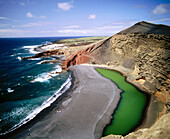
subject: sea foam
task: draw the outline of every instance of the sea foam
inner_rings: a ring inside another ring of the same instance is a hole
[[[10,88],[7,89],[8,93],[11,93],[15,91]]]
[[[17,58],[20,62],[22,59],[19,55]]]
[[[47,44],[49,45],[42,46],[41,49],[48,50],[53,50],[60,49],[65,45],[63,44]]]
[[[39,53],[33,49],[37,48],[37,47],[41,45],[32,45],[30,46],[24,46],[21,48],[28,49],[29,49],[29,52],[34,54]]]
[[[62,68],[58,65],[55,67],[58,68],[47,73],[42,73],[38,75],[35,79],[31,81],[31,83],[38,82],[49,82],[49,78],[50,80],[51,78],[56,76],[59,75],[59,74],[62,70]]]
[[[27,60],[34,60],[32,61],[37,60],[41,60],[43,58],[31,58]]]
[[[25,124],[31,120],[44,109],[48,107],[62,94],[67,90],[70,88],[71,84],[71,75],[69,75],[68,79],[63,83],[61,87],[57,90],[55,94],[53,95],[40,106],[38,107],[30,114],[18,124],[14,126],[7,131],[3,133],[0,133],[0,135],[4,135],[10,132],[11,132]]]

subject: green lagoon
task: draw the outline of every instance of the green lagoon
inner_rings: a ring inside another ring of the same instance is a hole
[[[116,71],[104,69],[101,69],[97,68],[96,70],[102,75],[107,78],[112,80],[123,92],[121,94],[121,99],[117,108],[114,112],[113,114],[113,118],[111,122],[105,129],[103,134],[104,136],[112,134],[117,135],[125,135],[131,131],[132,129],[138,125],[140,121],[144,111],[146,107],[147,101],[147,95],[141,92],[135,87],[131,84],[126,81],[124,76],[120,73]]]

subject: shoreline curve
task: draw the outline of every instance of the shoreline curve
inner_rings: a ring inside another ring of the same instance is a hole
[[[73,79],[71,88],[64,93],[68,94],[61,99],[60,102],[53,102],[56,103],[60,103],[60,107],[56,108],[56,104],[54,104],[42,112],[40,118],[36,118],[31,122],[20,130],[11,136],[9,138],[24,138],[28,139],[35,138],[46,138],[53,139],[51,138],[67,139],[65,138],[74,139],[98,139],[102,137],[103,130],[106,125],[110,122],[112,113],[116,108],[119,102],[120,98],[120,93],[122,92],[113,82],[99,74],[93,67],[79,65],[68,67],[72,72]]]

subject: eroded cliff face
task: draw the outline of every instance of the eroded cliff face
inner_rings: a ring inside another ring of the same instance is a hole
[[[66,70],[69,66],[71,66],[85,63],[93,63],[96,61],[92,59],[94,59],[94,58],[91,54],[94,49],[102,44],[103,44],[104,40],[102,41],[101,41],[88,47],[81,50],[76,53],[70,54],[72,55],[68,57],[63,63],[63,64]]]
[[[124,74],[128,76],[130,81],[137,82],[150,93],[155,95],[159,97],[163,103],[167,103],[170,102],[169,92],[170,82],[169,78],[170,76],[169,58],[170,50],[170,37],[164,36],[165,35],[149,34],[143,34],[139,33],[135,34],[133,33],[131,34],[118,34],[112,37],[91,53],[91,56],[93,56],[93,61],[98,64],[104,64],[118,66],[118,65],[130,70],[132,72],[126,72],[126,70]]]

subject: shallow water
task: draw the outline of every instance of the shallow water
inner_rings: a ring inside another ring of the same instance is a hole
[[[125,77],[120,74],[119,72],[111,70],[103,69],[96,69],[97,71],[105,77],[110,79],[123,91],[121,95],[121,99],[117,108],[113,114],[113,118],[110,124],[105,129],[103,133],[104,133],[104,136],[112,134],[119,135],[125,135],[129,132],[135,127],[137,126],[140,121],[141,117],[146,106],[147,98],[147,96],[141,92],[135,87],[131,84],[127,82],[126,83]]]

